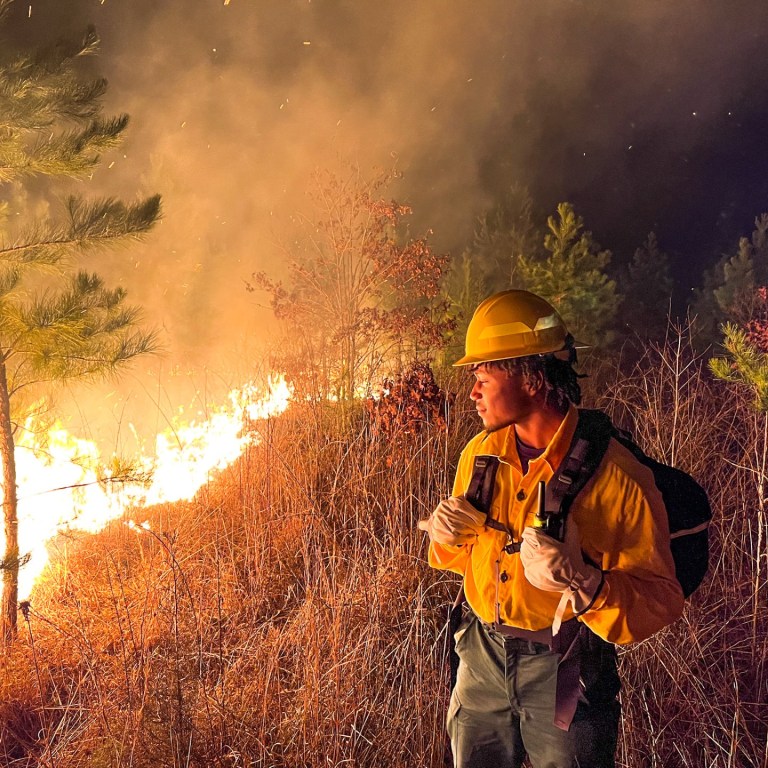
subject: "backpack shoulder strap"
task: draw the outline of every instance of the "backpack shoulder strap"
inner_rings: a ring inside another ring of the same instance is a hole
[[[474,457],[473,470],[469,485],[465,495],[467,500],[474,506],[482,512],[489,513],[495,485],[495,479],[500,461],[498,456],[488,455],[479,455]]]
[[[575,432],[568,452],[546,487],[545,498],[545,510],[548,515],[558,515],[564,520],[568,513],[573,500],[584,487],[596,471],[604,456],[611,438],[617,433],[609,417],[600,410],[579,409],[579,416]]]
[[[504,533],[511,539],[510,531],[501,523],[490,516],[491,505],[495,487],[495,479],[500,463],[500,457],[493,455],[479,455],[474,457],[473,470],[469,486],[465,495],[466,499],[475,507],[488,515],[485,522],[486,526]]]

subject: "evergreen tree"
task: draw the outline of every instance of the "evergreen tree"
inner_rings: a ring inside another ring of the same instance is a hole
[[[691,304],[692,311],[697,317],[697,336],[699,344],[713,344],[717,339],[719,329],[727,322],[742,324],[748,320],[753,313],[757,287],[768,284],[768,214],[764,213],[755,219],[754,228],[751,238],[741,237],[736,254],[724,254],[715,265],[704,273],[702,287],[695,290]]]
[[[556,215],[548,217],[546,233],[542,233],[534,222],[532,201],[527,191],[513,186],[504,201],[478,218],[472,244],[464,253],[444,284],[444,292],[457,319],[456,339],[461,338],[474,309],[481,300],[492,293],[509,288],[527,289],[550,300],[580,340],[600,345],[611,341],[617,311],[622,299],[606,270],[611,260],[611,252],[601,249],[568,202],[559,204]],[[636,271],[647,268],[639,256]]]
[[[768,289],[762,288],[755,292],[756,311],[745,327],[729,322],[722,327],[725,356],[710,359],[709,366],[715,377],[727,382],[733,387],[737,408],[735,416],[745,403],[751,412],[750,417],[742,420],[740,425],[745,449],[737,465],[746,470],[754,489],[755,509],[744,510],[751,520],[750,531],[756,534],[752,547],[752,558],[754,562],[754,585],[752,611],[754,617],[759,615],[763,589],[768,573],[768,553],[766,549],[766,536],[768,532]]]
[[[491,292],[507,289],[519,283],[518,267],[521,257],[534,253],[540,248],[542,235],[533,218],[533,202],[527,189],[516,185],[511,187],[499,203],[478,217],[470,250],[473,259],[477,266],[477,276],[489,286]]]
[[[753,256],[753,265],[756,284],[761,285],[768,285],[768,213],[763,213],[755,219],[753,232],[751,237],[751,241]]]
[[[752,242],[743,236],[740,240],[737,253],[724,261],[722,265],[723,282],[713,291],[715,300],[719,309],[724,316],[736,320],[743,320],[751,314],[750,308],[756,285]]]
[[[605,270],[611,259],[610,251],[601,249],[589,232],[584,230],[583,220],[576,214],[572,205],[566,202],[558,204],[556,215],[547,218],[548,231],[544,238],[544,255],[524,255],[519,259],[518,270],[519,285],[549,300],[563,317],[574,336],[587,343],[601,345],[610,341],[617,311],[622,297],[617,293],[615,281],[609,278]]]
[[[451,268],[443,282],[442,291],[454,328],[448,335],[447,345],[444,352],[447,359],[456,359],[463,355],[464,342],[468,325],[475,309],[486,297],[494,292],[489,286],[489,282],[480,274],[472,251],[465,249],[458,259],[453,260]]]
[[[0,640],[7,645],[15,637],[18,593],[18,573],[23,557],[19,552],[14,432],[25,416],[24,409],[43,384],[110,374],[138,355],[152,351],[156,345],[154,334],[138,327],[139,311],[125,303],[125,292],[120,288],[108,288],[99,276],[75,270],[75,259],[82,251],[123,242],[142,235],[156,222],[161,208],[157,195],[130,205],[110,198],[90,202],[71,197],[60,220],[36,217],[31,206],[23,206],[25,182],[60,177],[85,178],[98,163],[101,151],[117,145],[127,124],[127,116],[102,118],[101,100],[107,85],[103,79],[85,80],[77,73],[76,58],[94,53],[99,39],[91,28],[79,43],[62,43],[29,53],[10,53],[5,45],[0,60],[0,206],[6,211],[15,208],[14,227],[6,219],[0,222],[0,447],[5,535]],[[0,0],[0,21],[7,11],[11,0]]]
[[[622,293],[624,297],[621,314],[622,322],[626,329],[646,339],[660,338],[666,330],[674,282],[671,274],[669,260],[666,254],[660,250],[655,233],[651,232],[642,246],[636,249],[632,260],[621,276]]]
[[[697,346],[705,347],[715,343],[719,326],[725,321],[725,317],[716,299],[715,292],[723,283],[723,259],[704,272],[701,287],[694,289],[690,306],[690,310],[694,319],[695,339]]]
[[[492,293],[512,287],[519,287],[518,267],[519,259],[523,254],[534,252],[540,247],[541,234],[533,222],[533,202],[526,188],[515,185],[510,188],[501,201],[477,217],[471,243],[455,261],[443,282],[443,293],[456,326],[450,336],[448,354],[452,356],[458,354],[463,347],[466,330],[474,310],[482,300]]]
[[[733,323],[726,323],[723,328],[723,339],[722,344],[725,350],[726,356],[712,358],[709,362],[710,369],[717,378],[731,383],[751,393],[753,408],[763,413],[768,413],[768,354],[749,339],[747,332]]]

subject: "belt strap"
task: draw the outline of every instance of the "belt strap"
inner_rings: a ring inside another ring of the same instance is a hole
[[[552,633],[550,628],[534,631],[497,623],[490,624],[482,622],[487,631],[494,632],[503,636],[546,645],[551,647],[552,641]]]

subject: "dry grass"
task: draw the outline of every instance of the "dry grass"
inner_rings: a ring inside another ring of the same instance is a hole
[[[290,766],[442,764],[445,698],[443,617],[451,580],[436,578],[423,561],[424,543],[416,525],[450,483],[458,439],[428,425],[417,435],[396,434],[386,441],[372,439],[373,424],[358,408],[342,418],[332,406],[303,405],[279,420],[259,425],[262,441],[192,502],[142,511],[136,521],[150,520],[150,531],[129,528],[120,520],[98,535],[60,543],[61,554],[34,596],[27,634],[12,651],[2,685],[7,708],[15,714],[0,721],[0,764],[61,766]]]
[[[604,406],[631,431],[648,452],[691,472],[708,491],[714,515],[710,533],[710,573],[700,589],[689,599],[683,619],[648,641],[623,650],[621,657],[624,721],[619,763],[628,768],[766,768],[768,761],[768,682],[766,664],[768,657],[768,550],[766,546],[766,518],[759,501],[766,479],[766,416],[751,411],[746,397],[707,375],[705,361],[692,350],[686,329],[672,329],[665,344],[646,349],[630,373],[617,373],[605,388]]]
[[[424,561],[425,543],[415,524],[450,487],[458,450],[475,427],[459,395],[448,432],[428,424],[417,434],[396,433],[382,440],[363,410],[306,404],[271,422],[258,424],[262,440],[192,502],[142,511],[136,521],[150,520],[151,531],[136,531],[117,521],[99,535],[58,542],[60,555],[34,595],[32,612],[0,673],[0,766],[68,768],[135,766],[270,766],[290,768],[444,766],[443,721],[447,697],[444,615],[455,586],[452,578],[429,570]],[[603,402],[650,449],[695,472],[710,492],[715,510],[712,575],[690,603],[683,620],[654,639],[621,652],[624,718],[619,763],[624,768],[768,767],[765,714],[767,638],[765,519],[758,500],[764,423],[726,389],[711,383],[686,347],[672,339],[664,349],[647,351],[632,375],[601,374]]]

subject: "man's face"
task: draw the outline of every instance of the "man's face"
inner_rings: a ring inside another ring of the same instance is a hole
[[[479,365],[473,372],[475,382],[470,395],[486,430],[493,431],[523,420],[537,408],[531,389],[523,375],[519,373],[509,373],[498,368]]]

